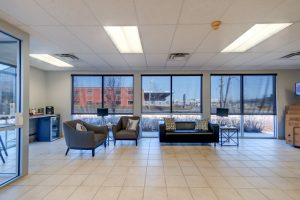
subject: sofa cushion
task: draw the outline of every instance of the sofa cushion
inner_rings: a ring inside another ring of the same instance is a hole
[[[76,129],[77,131],[86,132],[87,130],[87,128],[83,125],[81,123],[77,123],[76,125]]]
[[[164,118],[164,122],[166,127],[166,130],[176,130],[176,124],[174,119],[172,118]]]
[[[200,130],[207,131],[208,129],[208,120],[206,119],[202,120],[196,120],[195,130]]]
[[[168,131],[167,130],[166,135],[207,135],[209,134],[210,135],[214,133],[205,131],[193,130],[177,130],[175,131]]]
[[[185,122],[176,122],[176,130],[195,130],[195,122],[192,122],[189,121]]]
[[[139,120],[128,119],[128,124],[127,122],[126,130],[135,131],[136,131],[138,123],[139,123]]]

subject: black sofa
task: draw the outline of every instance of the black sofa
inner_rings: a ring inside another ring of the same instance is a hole
[[[176,124],[176,130],[172,131],[166,130],[166,127],[163,121],[159,123],[159,136],[160,142],[179,142],[186,143],[184,142],[203,143],[214,143],[215,147],[219,140],[219,125],[217,124],[213,124],[209,123],[208,126],[209,130],[207,131],[195,130],[195,127],[196,123],[191,121],[179,121],[175,122]]]

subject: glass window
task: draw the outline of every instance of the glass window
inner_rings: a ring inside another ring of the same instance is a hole
[[[244,96],[243,102],[244,114],[274,114],[275,112],[275,101],[274,80],[274,76],[270,75],[253,75],[249,76],[245,75],[243,77],[243,98]]]
[[[87,114],[96,113],[97,109],[98,108],[102,106],[102,77],[100,76],[83,76],[79,75],[81,76],[73,76],[73,95],[72,104],[73,108],[72,109],[73,113],[80,114]]]
[[[8,35],[4,33],[0,32],[0,116],[0,125],[1,129],[0,132],[0,185],[1,185],[19,176],[20,174],[20,161],[22,153],[20,147],[22,142],[20,136],[22,128],[15,127],[15,119],[14,115],[18,112],[23,112],[19,104],[22,103],[22,99],[20,90],[22,89],[20,79],[21,76],[20,71],[20,56],[21,44],[19,40]]]
[[[211,75],[211,114],[216,114],[216,108],[228,108],[230,114],[240,114],[241,112],[241,97],[240,93],[241,89],[240,82],[241,78],[238,76],[213,75],[212,77]]]
[[[104,85],[104,106],[105,108],[109,108],[109,113],[129,113],[129,114],[133,113],[133,104],[129,104],[128,102],[129,100],[133,100],[133,93],[129,94],[128,90],[129,91],[133,91],[133,76],[105,76],[103,77]]]
[[[183,113],[200,113],[201,111],[201,76],[172,76],[172,112]]]
[[[142,112],[145,113],[170,113],[171,111],[170,105],[171,77],[169,76],[142,76]]]

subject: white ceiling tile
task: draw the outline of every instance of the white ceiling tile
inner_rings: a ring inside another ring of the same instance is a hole
[[[96,26],[74,26],[70,27],[66,27],[83,42],[95,52],[98,53],[118,53],[118,51],[102,27]]]
[[[179,22],[181,24],[195,24],[210,23],[215,20],[219,20],[230,5],[232,1],[233,0],[185,0],[184,3],[181,16]]]
[[[242,65],[253,60],[254,60],[259,57],[265,55],[262,53],[254,53],[248,52],[246,53],[235,53],[237,56],[228,62],[227,61],[224,65],[229,67],[233,66]]]
[[[274,22],[272,23],[278,22],[276,23],[283,22],[290,22],[299,21],[300,17],[300,13],[299,11],[300,5],[300,1],[298,0],[285,0],[271,12],[267,13],[266,18],[269,22]]]
[[[190,53],[196,50],[196,49],[208,33],[210,29],[208,25],[179,25],[176,30],[171,48],[171,52],[174,53],[181,52],[185,52]]]
[[[177,24],[178,19],[180,14],[180,9],[182,4],[182,0],[162,0],[164,1],[158,0],[137,0],[135,1],[139,22],[139,24]]]
[[[33,29],[43,35],[43,36],[59,46],[64,50],[67,51],[64,53],[92,53],[90,49],[82,42],[68,31],[65,27],[57,26],[34,26]]]
[[[19,21],[26,25],[58,25],[58,22],[53,18],[46,13],[35,1],[31,0],[22,1],[18,0],[11,0],[7,1],[3,0],[1,1],[0,2],[0,10],[1,10],[17,19]]]
[[[218,67],[223,65],[227,62],[231,60],[235,57],[237,56],[237,54],[229,53],[220,53],[214,56],[210,59],[208,59],[210,60],[203,65],[205,65]]]
[[[183,68],[185,65],[186,61],[167,61],[166,66],[168,68],[174,68],[172,69],[179,68]]]
[[[137,25],[137,21],[136,16],[134,2],[133,0],[85,0],[90,9],[92,10],[94,14],[101,23],[103,25],[111,25],[109,26],[118,25]]]
[[[144,54],[124,54],[122,55],[126,62],[128,63],[129,67],[133,69],[145,67],[147,66],[146,63],[146,62]]]
[[[300,23],[296,23],[292,25],[285,29],[268,39],[249,50],[249,51],[254,52],[267,52],[278,51],[276,52],[282,51],[280,47],[284,47],[286,45],[290,44],[290,43],[300,39]]]
[[[164,67],[166,65],[167,57],[168,59],[168,54],[146,54],[146,57],[147,65],[152,68],[153,67]]]
[[[223,16],[222,15],[221,21],[225,23],[250,23],[248,22],[257,23],[264,23],[266,14],[273,10],[282,0],[235,0],[229,8]]]
[[[128,68],[128,64],[127,63],[124,59],[120,54],[100,54],[100,55],[103,60],[114,68],[118,69],[119,68],[124,68],[124,67]]]
[[[17,19],[14,17],[1,10],[0,11],[0,19],[2,19],[11,24],[16,25],[22,25],[22,22]]]
[[[220,52],[227,46],[251,27],[254,25],[252,24],[224,24],[217,30],[211,30],[208,35],[203,41],[200,46],[197,50],[197,52]]]
[[[175,25],[161,25],[155,26],[149,25],[147,26],[140,26],[139,29],[141,36],[141,37],[143,48],[144,53],[156,53],[154,54],[161,53],[168,53],[171,45],[171,43],[175,29]]]
[[[36,0],[37,3],[48,12],[51,16],[55,17],[58,21],[64,25],[96,25],[98,24],[96,19],[90,12],[90,11],[82,0]]]
[[[111,70],[111,66],[106,63],[99,55],[93,54],[81,54],[79,53],[75,55],[80,59],[81,60],[82,60],[87,63],[94,67],[97,67],[98,69],[103,68],[108,69],[106,68],[110,68]]]
[[[202,53],[200,54],[192,54],[190,58],[188,60],[186,64],[186,67],[199,67],[206,63],[210,59],[217,54],[213,53]]]
[[[283,46],[278,49],[278,51],[287,52],[291,52],[289,53],[296,52],[300,51],[300,39],[298,40],[297,40],[293,42]]]
[[[279,58],[287,54],[283,53],[267,53],[255,59],[248,62],[244,63],[244,65],[251,66],[255,65],[259,66],[263,65],[263,64]]]

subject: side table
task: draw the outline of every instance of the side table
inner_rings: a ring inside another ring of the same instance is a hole
[[[239,129],[236,127],[229,127],[224,126],[220,127],[220,142],[221,146],[239,146]]]

